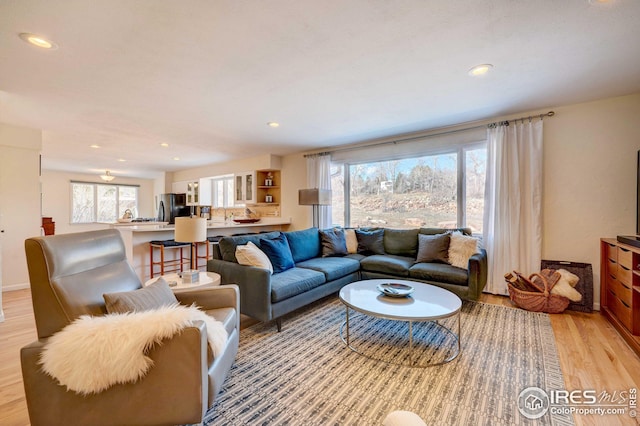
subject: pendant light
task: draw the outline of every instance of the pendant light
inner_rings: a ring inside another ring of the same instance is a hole
[[[115,177],[111,175],[109,171],[107,169],[105,173],[106,174],[100,176],[101,179],[106,182],[110,182],[115,179]]]

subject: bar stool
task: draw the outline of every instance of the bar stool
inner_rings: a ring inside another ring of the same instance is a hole
[[[225,236],[219,235],[218,236],[214,236],[208,237],[208,242],[211,243],[212,247],[211,259],[222,259],[220,252],[219,245],[219,240]]]
[[[190,259],[184,257],[183,249],[192,247],[190,243],[179,243],[174,240],[155,240],[150,242],[150,278],[155,277],[154,265],[160,265],[160,275],[165,275],[165,272],[171,272],[184,271],[184,265],[187,265],[187,269],[189,269]],[[177,254],[174,259],[165,260],[165,250],[172,250],[174,249],[179,249],[179,259]],[[155,249],[160,249],[160,261],[154,261],[154,255]]]
[[[210,258],[210,242],[207,240],[204,241],[200,242],[195,242],[193,243],[194,247],[194,255],[196,260],[195,265],[196,269],[198,269],[200,265],[198,264],[198,260],[200,259],[204,259],[204,265],[206,269],[206,264],[207,262]],[[203,255],[199,255],[199,247],[201,246],[204,245],[205,247],[205,254]]]

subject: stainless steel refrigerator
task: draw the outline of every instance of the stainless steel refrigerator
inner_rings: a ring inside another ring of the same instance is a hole
[[[190,207],[186,205],[186,194],[181,194],[169,193],[167,194],[161,194],[159,197],[157,220],[161,222],[167,222],[170,224],[175,224],[175,218],[177,217],[190,216]]]

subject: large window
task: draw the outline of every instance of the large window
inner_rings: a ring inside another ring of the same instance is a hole
[[[212,179],[213,187],[213,208],[230,207],[234,207],[234,178],[232,174],[227,176],[220,176]]]
[[[432,227],[453,228],[461,226],[470,227],[474,233],[482,233],[484,201],[484,184],[486,164],[486,146],[476,144],[463,147],[453,148],[448,151],[402,159],[361,163],[333,163],[331,172],[333,196],[332,212],[334,224],[355,227],[380,226],[400,228],[421,227]]]
[[[115,222],[118,218],[122,217],[127,209],[131,210],[134,216],[137,216],[138,196],[138,186],[132,186],[78,182],[71,182],[71,223]]]

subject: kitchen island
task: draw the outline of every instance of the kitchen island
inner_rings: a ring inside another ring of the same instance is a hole
[[[127,258],[141,280],[145,282],[150,279],[150,249],[149,242],[155,240],[169,240],[174,238],[175,229],[174,225],[160,224],[153,222],[139,222],[137,223],[120,223],[112,224],[111,227],[119,230],[125,245]],[[231,221],[208,221],[207,236],[226,236],[247,233],[255,233],[266,231],[286,230],[292,221],[288,219],[269,217],[264,217],[259,222],[247,224],[237,224]]]

